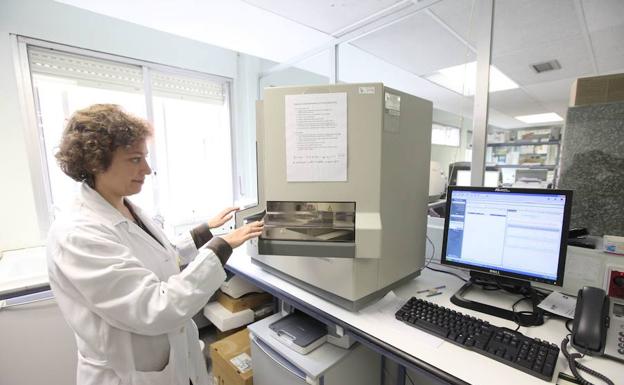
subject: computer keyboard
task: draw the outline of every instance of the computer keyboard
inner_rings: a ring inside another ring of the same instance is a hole
[[[413,297],[395,313],[396,319],[460,346],[486,356],[546,381],[551,381],[559,352],[559,347],[546,341],[530,338],[519,332],[506,328],[494,326],[487,322],[423,300]]]

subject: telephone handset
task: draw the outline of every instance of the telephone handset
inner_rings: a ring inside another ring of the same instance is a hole
[[[581,353],[569,353],[567,348],[568,342],[570,342],[569,336],[562,341],[561,350],[568,361],[571,370],[575,378],[583,385],[592,385],[581,376],[579,371],[584,371],[602,380],[609,385],[615,385],[612,381],[603,375],[598,373],[576,361],[577,359],[582,358],[585,354],[593,356],[599,356],[604,355],[608,330],[610,321],[609,314],[610,306],[609,299],[604,290],[598,288],[586,286],[578,292],[577,301],[571,337],[571,345],[575,347]]]
[[[604,354],[606,342],[607,330],[609,326],[609,299],[604,290],[598,288],[586,286],[582,289],[578,293],[572,332],[571,344],[579,351],[592,356]]]

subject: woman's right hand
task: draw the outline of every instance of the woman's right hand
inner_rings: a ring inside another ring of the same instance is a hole
[[[257,237],[261,235],[264,227],[264,221],[256,221],[247,224],[225,235],[220,237],[227,242],[233,249],[239,246],[249,239]]]

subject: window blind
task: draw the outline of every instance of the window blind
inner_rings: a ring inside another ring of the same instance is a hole
[[[219,82],[210,80],[153,71],[151,74],[152,80],[152,91],[154,96],[174,97],[184,99],[197,100],[205,102],[210,102],[218,104],[223,104],[225,100],[225,88],[224,84]]]
[[[33,73],[77,80],[83,83],[87,83],[91,86],[108,86],[113,85],[136,90],[143,90],[143,72],[140,66],[79,55],[51,49],[29,46],[28,50],[29,62]],[[225,83],[213,80],[156,71],[151,70],[153,96],[159,96],[195,100],[220,104],[225,103],[226,89]]]
[[[113,85],[140,91],[143,87],[142,67],[138,66],[68,53],[50,49],[29,46],[28,50],[28,54],[31,71],[35,73],[64,78],[68,78],[88,83],[92,86],[97,86],[98,84]]]

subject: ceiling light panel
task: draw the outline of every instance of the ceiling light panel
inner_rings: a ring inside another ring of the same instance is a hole
[[[442,69],[432,74],[424,76],[429,80],[446,88],[467,96],[474,95],[476,84],[476,62],[467,63]],[[494,92],[518,88],[518,84],[504,74],[494,66],[490,66],[490,80],[489,91]]]
[[[548,113],[535,114],[529,115],[515,116],[515,120],[516,119],[528,124],[541,123],[548,123],[559,122],[563,121],[563,118],[557,114],[553,112]]]

